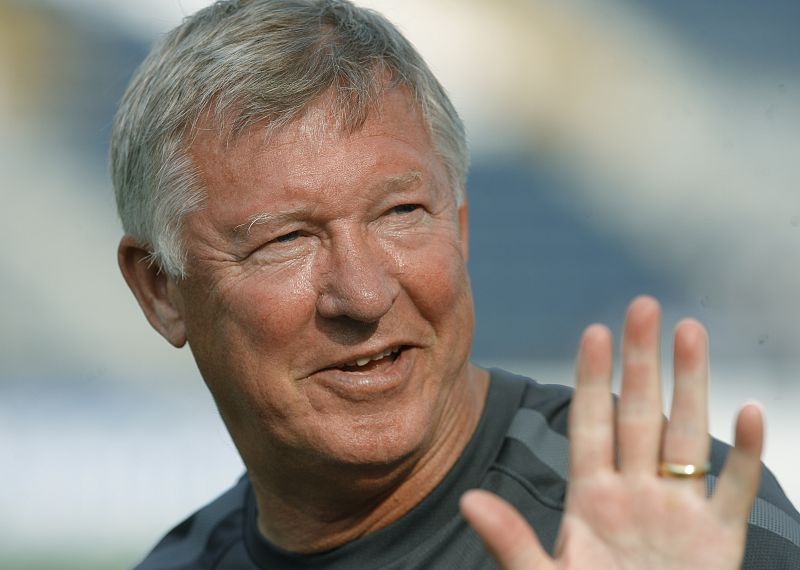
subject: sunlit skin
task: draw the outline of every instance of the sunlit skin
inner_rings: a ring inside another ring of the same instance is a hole
[[[467,206],[457,206],[441,160],[436,156],[419,113],[403,91],[388,91],[362,128],[350,133],[339,129],[331,119],[325,97],[312,106],[304,116],[268,136],[258,125],[237,139],[201,120],[189,151],[208,194],[204,208],[186,217],[183,236],[188,248],[188,278],[172,279],[147,262],[148,248],[126,235],[119,247],[119,265],[152,325],[176,347],[188,343],[249,471],[259,510],[259,527],[263,535],[285,550],[306,553],[328,550],[391,524],[421,501],[444,477],[471,438],[485,401],[489,375],[468,363],[473,326],[472,300],[467,272]],[[664,427],[660,395],[660,309],[654,298],[640,297],[629,306],[622,342],[622,389],[616,413],[610,396],[612,351],[611,333],[599,324],[587,328],[577,358],[576,390],[570,409],[570,478],[564,515],[554,560],[546,554],[523,518],[509,505],[486,491],[472,491],[462,498],[462,511],[503,569],[602,568],[737,568],[742,558],[748,513],[758,486],[763,429],[760,408],[746,405],[737,421],[736,445],[709,501],[700,482],[659,477],[658,462],[703,464],[708,456],[708,351],[705,329],[692,319],[681,322],[675,332],[675,388],[671,421]]]
[[[389,91],[360,130],[348,134],[333,123],[323,98],[305,116],[267,137],[263,128],[254,128],[234,142],[209,125],[202,125],[189,150],[208,194],[204,208],[187,217],[183,235],[188,247],[188,278],[180,280],[151,275],[136,258],[145,252],[131,237],[122,240],[120,260],[129,282],[145,282],[138,295],[153,325],[177,347],[187,341],[249,471],[258,502],[260,531],[284,549],[302,552],[324,551],[393,522],[420,501],[442,479],[466,445],[480,417],[489,375],[468,363],[473,326],[472,298],[467,273],[467,206],[457,206],[442,163],[433,150],[421,116],[404,91]],[[351,363],[389,351],[396,352],[359,369]]]

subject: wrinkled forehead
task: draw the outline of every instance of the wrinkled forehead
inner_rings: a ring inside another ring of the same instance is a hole
[[[381,122],[388,101],[396,108],[398,102],[411,119],[421,122],[426,131],[428,130],[420,106],[409,90],[403,86],[394,86],[385,81],[383,90],[361,112],[342,101],[340,94],[331,88],[299,110],[276,117],[252,118],[249,123],[243,123],[242,116],[246,115],[243,104],[233,105],[226,109],[219,109],[213,103],[200,115],[189,130],[187,138],[189,153],[193,159],[202,154],[212,153],[218,157],[222,157],[245,144],[271,145],[282,134],[291,131],[295,138],[301,138],[304,144],[323,145],[330,141],[333,135],[348,135],[361,130],[369,118],[374,122]]]

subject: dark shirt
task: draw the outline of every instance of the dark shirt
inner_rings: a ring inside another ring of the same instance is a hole
[[[474,488],[487,489],[505,498],[525,516],[546,549],[552,552],[562,516],[568,472],[567,413],[572,391],[564,386],[545,385],[499,370],[493,370],[487,402],[475,433],[458,461],[440,484],[416,507],[388,527],[323,554],[301,555],[286,552],[268,542],[257,530],[257,505],[246,473],[234,487],[181,523],[163,539],[136,570],[255,570],[259,569],[360,570],[440,569],[445,570],[493,569],[498,568],[460,514],[457,501],[465,491]],[[772,474],[763,468],[759,493],[751,513],[743,568],[750,570],[800,569],[800,515],[786,497]],[[710,493],[730,447],[714,439],[711,453],[712,473],[705,479]]]

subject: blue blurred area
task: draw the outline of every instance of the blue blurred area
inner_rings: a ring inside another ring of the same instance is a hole
[[[476,328],[474,355],[478,361],[504,359],[518,360],[533,359],[556,360],[572,358],[581,331],[588,322],[603,322],[618,328],[627,303],[636,295],[644,293],[655,295],[665,304],[673,304],[682,296],[680,285],[656,274],[628,252],[625,244],[615,237],[599,232],[590,215],[570,204],[577,194],[567,181],[559,177],[548,165],[527,156],[491,161],[476,160],[467,183],[470,214],[470,270],[476,307]]]
[[[63,7],[52,7],[50,17],[55,19],[68,31],[70,54],[53,54],[55,58],[62,58],[66,55],[75,59],[62,62],[68,72],[58,78],[58,92],[51,95],[53,103],[49,110],[66,144],[75,145],[84,152],[87,160],[93,168],[107,170],[110,134],[112,119],[120,99],[133,73],[150,50],[151,41],[116,23],[89,12],[69,10]]]
[[[797,30],[800,25],[800,3],[793,0],[699,0],[625,0],[625,3],[649,13],[654,20],[667,27],[679,38],[688,44],[689,49],[715,66],[742,66],[754,73],[767,69],[782,68],[800,71],[800,35]]]

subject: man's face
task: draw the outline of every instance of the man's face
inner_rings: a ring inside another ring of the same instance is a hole
[[[383,103],[357,132],[348,134],[330,125],[324,106],[313,106],[306,115],[268,138],[258,128],[232,143],[212,131],[201,131],[190,150],[208,192],[207,207],[187,217],[184,236],[188,244],[190,277],[176,283],[187,337],[200,369],[248,466],[290,453],[293,461],[387,464],[426,452],[440,433],[458,426],[473,326],[472,302],[466,268],[466,209],[457,207],[442,162],[434,153],[420,115],[404,92],[395,89],[384,96]]]

